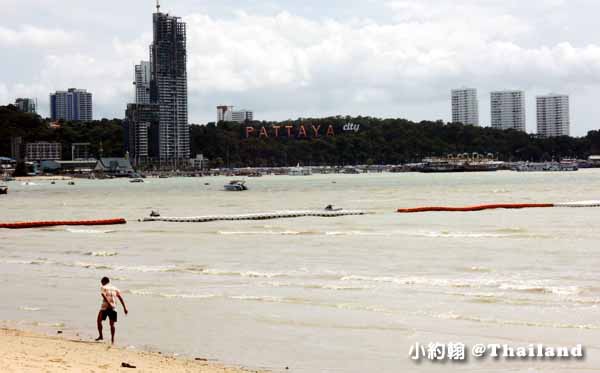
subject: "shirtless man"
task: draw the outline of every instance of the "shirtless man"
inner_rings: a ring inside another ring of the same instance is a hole
[[[103,277],[101,281],[101,294],[103,301],[97,319],[97,325],[99,336],[95,341],[99,341],[103,340],[102,323],[108,316],[111,330],[111,343],[114,344],[115,330],[115,324],[117,321],[116,302],[116,298],[118,298],[123,307],[125,313],[127,316],[128,311],[120,292],[117,288],[109,284],[110,282],[109,277]]]

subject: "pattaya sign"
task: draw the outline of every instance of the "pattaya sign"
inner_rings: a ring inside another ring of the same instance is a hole
[[[300,139],[305,138],[335,137],[336,133],[336,127],[333,125],[317,125],[301,124],[299,125],[277,125],[256,127],[250,126],[245,127],[245,137],[248,138],[252,137],[263,138],[296,138]],[[361,125],[352,123],[347,123],[342,126],[339,126],[337,129],[347,133],[358,133]]]
[[[245,129],[245,137],[248,138],[252,137],[265,138],[305,138],[334,137],[336,133],[333,125],[326,126],[320,125],[302,125],[297,126],[289,125],[285,125],[262,126],[259,128],[248,126]]]

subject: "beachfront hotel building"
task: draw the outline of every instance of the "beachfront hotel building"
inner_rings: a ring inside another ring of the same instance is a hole
[[[538,136],[545,137],[570,136],[570,112],[569,95],[554,94],[549,94],[547,95],[539,96],[536,98],[537,127]]]
[[[92,94],[83,89],[70,88],[66,91],[57,91],[50,95],[50,109],[51,119],[54,121],[60,120],[73,121],[91,121],[93,118],[93,111]]]
[[[140,104],[150,104],[150,92],[151,70],[149,61],[142,61],[137,66],[136,64],[134,69],[135,73],[134,79],[135,91],[135,103]]]
[[[451,93],[452,123],[461,123],[467,125],[479,126],[479,114],[478,105],[477,90],[473,88],[462,88],[458,89],[451,90]]]
[[[523,91],[513,90],[507,90],[505,91],[499,91],[491,92],[491,126],[494,128],[504,130],[513,129],[525,132],[526,128],[525,98],[525,94]]]
[[[173,161],[184,160],[188,162],[190,155],[190,127],[188,121],[187,55],[186,44],[186,23],[182,22],[180,18],[160,12],[160,6],[157,2],[157,11],[153,15],[153,42],[150,47],[150,102],[158,104],[159,112],[158,141],[158,157],[160,161]]]
[[[61,143],[46,142],[35,142],[33,143],[27,143],[25,149],[25,157],[27,161],[61,160],[62,151]]]

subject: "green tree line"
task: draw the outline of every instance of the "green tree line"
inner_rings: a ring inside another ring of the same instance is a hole
[[[256,122],[244,124],[222,122],[191,126],[192,156],[202,154],[210,159],[214,167],[243,167],[313,165],[395,164],[417,162],[426,157],[465,153],[494,154],[498,159],[506,161],[541,161],[566,158],[584,159],[593,154],[600,154],[600,130],[591,131],[584,137],[565,137],[543,138],[512,130],[498,130],[487,127],[466,126],[462,124],[424,121],[418,123],[402,119],[384,119],[369,117],[343,117],[336,117],[279,122]],[[0,106],[0,156],[10,156],[10,138],[21,135],[23,142],[44,141],[55,141],[63,144],[63,159],[70,159],[70,145],[76,142],[89,142],[91,156],[103,155],[119,157],[124,155],[124,133],[122,120],[118,119],[83,122],[62,122],[58,129],[50,128],[47,121],[36,115],[19,112],[14,106]],[[308,137],[298,136],[296,131],[293,136],[273,136],[273,126],[293,125],[296,129],[303,124],[308,132]],[[360,126],[357,132],[342,130],[348,122]],[[269,137],[258,136],[262,125],[269,130]],[[324,130],[331,125],[335,130],[335,136],[327,136]],[[256,130],[250,137],[246,137],[246,126],[253,126]],[[318,137],[312,134],[312,126],[322,129]]]

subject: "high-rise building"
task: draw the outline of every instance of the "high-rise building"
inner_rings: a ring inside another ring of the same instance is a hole
[[[158,156],[161,161],[186,160],[190,159],[190,128],[188,123],[187,78],[186,25],[180,18],[160,12],[160,5],[157,4],[157,12],[153,14],[153,42],[150,48],[151,80],[150,101],[159,105],[159,132],[158,145],[159,151]]]
[[[248,121],[252,121],[253,119],[253,111],[252,111],[244,109],[237,111],[233,111],[232,116],[232,121],[240,123],[244,123]]]
[[[52,120],[81,121],[91,121],[93,118],[92,94],[85,90],[79,89],[71,88],[66,91],[56,91],[54,94],[50,94],[50,112]]]
[[[223,121],[228,122],[232,121],[233,110],[233,106],[232,106],[220,105],[222,106],[217,106],[217,122],[219,122]]]
[[[244,109],[235,111],[233,106],[228,106],[222,105],[217,107],[217,121],[219,122],[223,121],[228,122],[233,122],[244,123],[248,121],[253,121],[253,111]]]
[[[494,92],[491,92],[491,126],[494,128],[504,130],[513,129],[525,132],[526,128],[525,95],[523,91],[498,91]]]
[[[569,95],[551,94],[548,95],[540,96],[536,97],[537,103],[537,134],[543,137],[570,136],[570,112]]]
[[[27,113],[36,113],[36,102],[34,99],[30,98],[17,98],[15,101],[15,105],[19,110],[19,111]]]
[[[455,89],[451,91],[452,123],[461,123],[467,125],[479,126],[478,101],[477,94],[477,90],[472,88],[463,88],[459,89]]]
[[[128,104],[126,114],[126,119],[124,123],[126,140],[125,138],[126,149],[129,153],[130,160],[136,167],[158,157],[159,149],[159,126],[160,110],[158,104],[140,103],[135,104]]]
[[[135,87],[135,103],[140,104],[147,104],[151,103],[150,96],[151,66],[149,61],[141,61],[139,65],[135,65],[135,79],[134,83]]]

